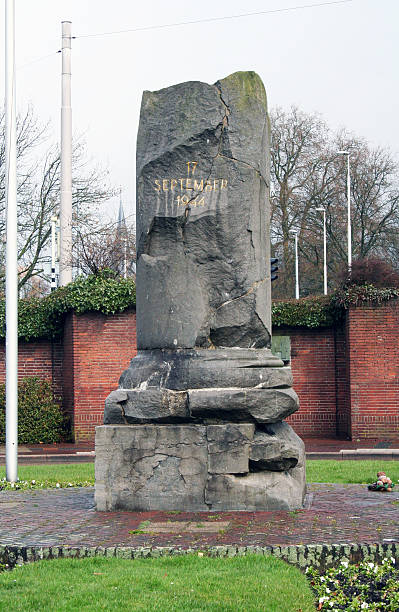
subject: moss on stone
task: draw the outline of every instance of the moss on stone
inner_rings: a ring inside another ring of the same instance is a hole
[[[238,71],[228,76],[220,81],[222,91],[226,88],[228,91],[237,95],[235,102],[239,110],[244,111],[249,109],[254,98],[255,99],[267,110],[267,97],[263,82],[257,73],[253,71]]]

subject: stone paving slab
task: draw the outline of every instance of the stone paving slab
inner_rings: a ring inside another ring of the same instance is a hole
[[[146,521],[139,526],[138,530],[144,533],[154,534],[165,533],[169,534],[174,533],[217,533],[230,527],[230,521],[172,521],[169,519],[166,521],[157,522],[153,521]]]
[[[66,489],[38,491],[0,491],[0,546],[59,546],[116,547],[164,547],[197,548],[228,545],[258,547],[338,543],[343,544],[356,543],[382,544],[399,542],[399,491],[388,493],[369,492],[364,485],[313,484],[308,487],[307,508],[298,511],[254,512],[96,512],[94,508],[94,488]],[[192,526],[215,522],[215,530],[196,528],[176,529],[175,523],[182,521]],[[151,529],[151,523],[165,525],[165,531],[157,532]],[[146,526],[144,534],[140,527],[144,522]]]

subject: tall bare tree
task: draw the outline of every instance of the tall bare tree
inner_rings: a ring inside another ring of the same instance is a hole
[[[17,118],[17,159],[18,181],[17,191],[18,205],[18,248],[19,282],[20,289],[28,284],[33,277],[44,277],[45,264],[49,262],[49,243],[51,235],[51,216],[58,211],[60,195],[60,159],[58,146],[49,147],[43,155],[48,139],[46,127],[40,126],[31,108]],[[109,186],[106,172],[98,168],[93,168],[88,161],[84,144],[79,142],[74,145],[73,154],[73,182],[72,193],[75,222],[84,226],[87,235],[89,226],[96,233],[105,225],[99,212],[100,206],[115,194]],[[5,236],[5,131],[4,112],[0,116],[0,232]],[[4,268],[5,252],[3,240],[0,249],[0,288],[6,272]]]
[[[292,297],[294,293],[294,253],[291,229],[298,230],[299,240],[301,295],[322,293],[323,240],[322,231],[322,215],[315,209],[321,207],[326,209],[328,252],[329,286],[333,287],[338,270],[347,265],[347,227],[346,166],[345,159],[336,152],[343,149],[350,151],[351,172],[352,228],[353,258],[389,255],[397,261],[398,231],[399,227],[398,168],[392,154],[387,150],[370,147],[366,141],[356,138],[344,131],[333,133],[318,114],[306,114],[293,106],[288,112],[278,108],[271,112],[272,134],[271,174],[272,210],[272,249],[283,260],[278,279],[273,285],[274,297]]]
[[[74,254],[74,266],[79,269],[82,274],[96,274],[102,270],[109,268],[121,276],[133,276],[135,273],[135,262],[136,256],[135,233],[133,224],[126,224],[121,230],[117,222],[108,224],[108,226],[99,228],[93,231],[92,228],[86,229],[80,225],[78,232],[77,230]]]

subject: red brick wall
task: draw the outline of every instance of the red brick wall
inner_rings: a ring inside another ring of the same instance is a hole
[[[399,304],[397,299],[384,304],[351,308],[348,314],[348,335],[350,346],[350,360],[348,364],[350,382],[351,426],[352,439],[372,438],[399,439]]]
[[[289,328],[274,333],[289,335],[291,340],[291,363],[294,379],[294,387],[300,397],[300,410],[288,419],[299,435],[310,437],[351,437],[355,439],[399,439],[399,300],[378,306],[362,306],[350,310],[343,325],[332,328],[314,330]],[[97,313],[88,313],[79,316],[72,314],[68,315],[65,322],[63,340],[53,343],[49,341],[19,342],[19,378],[35,375],[52,381],[54,390],[63,396],[64,409],[71,415],[76,440],[93,440],[95,426],[102,423],[105,397],[118,385],[119,377],[136,353],[136,328],[135,313],[128,312],[108,317]],[[5,381],[5,347],[0,344],[0,382]]]
[[[37,340],[39,341],[26,342],[20,341],[18,349],[18,379],[20,380],[28,376],[36,376],[48,380],[52,383],[54,391],[61,396],[63,387],[62,378],[63,346],[60,340],[52,342],[48,340]],[[4,383],[6,378],[5,367],[5,345],[3,341],[0,345],[0,382]]]
[[[127,312],[109,316],[96,313],[87,313],[78,316],[72,313],[67,317],[64,336],[65,349],[64,354],[64,383],[66,406],[72,417],[75,439],[78,441],[94,439],[95,427],[102,424],[105,399],[110,391],[117,388],[119,378],[123,370],[127,368],[131,360],[136,354],[136,327],[135,312]]]
[[[291,344],[291,365],[294,381],[294,388],[300,398],[300,409],[286,420],[288,421],[299,435],[307,437],[335,437],[337,426],[337,402],[335,346],[335,339],[334,328],[312,330],[308,329],[288,329],[283,332],[275,331],[276,335],[285,334],[290,336]]]

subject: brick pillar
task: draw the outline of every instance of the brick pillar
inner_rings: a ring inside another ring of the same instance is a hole
[[[291,328],[282,334],[288,334],[291,340],[291,365],[293,376],[293,387],[299,396],[300,406],[298,411],[286,419],[298,434],[304,437],[327,437],[332,438],[336,436],[336,383],[335,360],[335,337],[333,328],[303,329]],[[280,330],[276,335],[281,334]]]
[[[112,390],[117,388],[120,375],[136,354],[136,321],[135,312],[125,312],[120,314],[107,316],[99,313],[87,313],[80,315],[72,313],[67,316],[64,329],[64,408],[71,415],[75,441],[94,441],[95,427],[102,424],[105,398]]]
[[[348,358],[351,414],[351,431],[352,439],[399,439],[399,301],[395,299],[380,305],[373,304],[350,308],[348,315],[348,331],[349,351]]]
[[[346,317],[343,325],[337,325],[335,328],[335,370],[337,414],[337,435],[342,438],[351,438],[351,417],[350,394],[349,367],[349,352],[348,348],[349,340],[349,330],[348,317]]]

